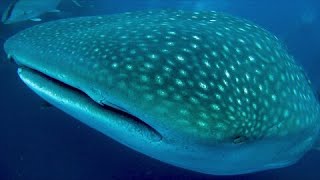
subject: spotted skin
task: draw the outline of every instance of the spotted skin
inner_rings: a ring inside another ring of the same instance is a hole
[[[248,145],[256,142],[289,138],[307,130],[311,132],[304,137],[310,141],[306,146],[302,141],[297,143],[300,149],[295,152],[297,158],[309,150],[319,128],[319,105],[307,79],[301,69],[274,35],[248,21],[221,13],[213,12],[157,11],[145,11],[105,16],[85,17],[55,21],[36,26],[21,32],[7,41],[5,49],[18,63],[36,70],[84,92],[99,104],[105,104],[122,110],[137,117],[158,131],[168,142],[194,146],[215,147],[231,144]]]

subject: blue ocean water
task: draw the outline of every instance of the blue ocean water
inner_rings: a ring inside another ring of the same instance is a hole
[[[1,60],[0,69],[0,113],[0,180],[19,179],[33,180],[50,179],[67,180],[72,179],[76,180],[99,179],[269,179],[320,179],[319,167],[320,157],[320,151],[311,151],[307,154],[296,164],[285,168],[237,176],[216,176],[200,174],[168,165],[148,157],[123,146],[74,119],[55,108],[43,108],[43,101],[26,87],[18,78],[16,74],[16,65]],[[78,7],[68,0],[63,0],[59,8],[62,13],[48,13],[43,16],[43,21],[48,21],[63,18],[91,15],[109,14],[146,9],[161,9],[168,8],[194,10],[214,10],[224,12],[251,20],[275,34],[287,47],[289,51],[304,68],[311,80],[315,89],[320,89],[320,50],[320,2],[316,0],[298,0],[294,1],[284,0],[263,0],[259,1],[251,0],[141,0],[134,1],[130,0],[93,0],[83,1],[83,7]],[[0,40],[1,44],[10,36],[23,29],[42,22],[27,22],[9,25],[0,24]],[[9,0],[1,0],[0,5],[0,12],[3,12],[10,2]],[[0,58],[5,59],[5,55],[1,47]]]

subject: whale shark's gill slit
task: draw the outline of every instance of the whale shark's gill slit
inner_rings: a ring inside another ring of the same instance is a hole
[[[88,96],[87,94],[79,89],[69,85],[63,82],[49,76],[35,69],[30,68],[26,66],[19,65],[19,66],[34,72],[42,76],[56,84],[57,84],[72,91],[80,94],[84,96],[94,103],[95,104],[101,107],[107,111],[110,111],[128,119],[132,120],[132,122],[128,122],[139,126],[142,129],[147,131],[151,134],[156,135],[157,139],[157,141],[159,141],[163,139],[163,137],[160,132],[139,118],[129,113],[129,112],[122,108],[118,106],[111,103],[105,104],[100,104],[95,101]]]

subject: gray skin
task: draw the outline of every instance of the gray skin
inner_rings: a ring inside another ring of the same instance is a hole
[[[288,53],[275,36],[250,22],[221,13],[210,12],[160,11],[146,11],[105,16],[84,17],[55,21],[39,25],[23,31],[12,37],[5,44],[5,52],[21,66],[18,71],[19,76],[33,91],[52,104],[79,120],[123,144],[156,159],[176,166],[203,173],[225,175],[240,174],[287,166],[299,160],[313,146],[319,131],[319,104],[302,70]]]

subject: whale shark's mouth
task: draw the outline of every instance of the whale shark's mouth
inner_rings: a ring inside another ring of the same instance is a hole
[[[90,103],[97,108],[101,109],[107,113],[115,114],[127,123],[128,126],[132,127],[138,132],[136,133],[145,134],[150,139],[154,142],[155,141],[161,141],[163,137],[156,129],[151,126],[141,119],[137,117],[120,107],[111,103],[105,104],[100,104],[95,101],[89,97],[86,93],[70,85],[56,79],[34,68],[21,64],[15,59],[16,64],[17,63],[19,67],[18,69],[18,73],[20,77],[30,88],[34,90],[34,88],[30,87],[29,81],[33,81],[37,84],[37,80],[31,79],[34,77],[41,77],[41,79],[57,86],[82,98],[85,98],[89,105]],[[21,76],[23,70],[25,74],[26,74],[26,71],[28,75],[22,75]],[[24,76],[28,76],[26,81]],[[68,98],[67,96],[63,98]],[[38,94],[40,93],[35,92]]]

